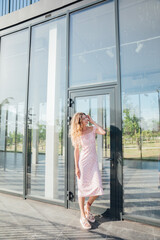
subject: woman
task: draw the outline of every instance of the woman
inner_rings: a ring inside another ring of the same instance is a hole
[[[82,112],[78,112],[73,116],[71,124],[71,135],[72,143],[75,149],[74,151],[75,165],[75,170],[77,178],[78,188],[78,197],[81,215],[80,222],[84,229],[90,229],[91,227],[90,222],[95,222],[95,219],[93,215],[90,211],[90,208],[95,199],[100,195],[104,194],[102,187],[102,183],[99,169],[98,164],[98,160],[96,151],[95,138],[95,134],[105,135],[106,132],[97,123],[93,121],[91,117]],[[89,198],[85,206],[84,205],[86,197],[90,197]],[[89,122],[95,126],[87,126]],[[81,147],[81,152],[80,150]]]

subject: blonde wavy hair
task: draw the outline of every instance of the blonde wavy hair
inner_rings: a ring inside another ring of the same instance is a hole
[[[72,118],[71,123],[70,136],[71,134],[72,145],[74,146],[78,143],[80,142],[80,136],[82,135],[83,129],[83,125],[82,121],[83,121],[82,119],[83,115],[87,115],[86,114],[82,112],[78,112],[77,114],[76,112]]]

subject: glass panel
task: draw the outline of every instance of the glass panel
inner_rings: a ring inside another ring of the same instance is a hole
[[[123,133],[124,179],[124,210],[126,214],[145,216],[157,219],[160,219],[160,54],[159,56],[160,48],[160,2],[155,0],[152,1],[148,0],[147,1],[137,0],[133,2],[129,2],[128,0],[120,0],[120,29],[121,51],[122,94],[123,96],[122,102],[123,106]]]
[[[78,112],[83,112],[90,115],[95,121],[105,129],[107,129],[107,133],[104,137],[104,135],[96,135],[96,144],[98,159],[100,172],[101,172],[103,188],[105,194],[97,199],[94,205],[97,206],[104,207],[106,210],[106,205],[109,209],[110,205],[110,95],[108,94],[106,95],[89,96],[85,97],[77,97],[75,101],[75,111]],[[75,183],[76,200],[78,201],[77,183],[76,185]]]
[[[30,84],[29,95],[29,115],[28,146],[28,194],[49,199],[64,201],[64,185],[65,158],[64,143],[65,135],[64,137],[65,111],[65,76],[66,48],[65,43],[66,29],[65,31],[66,22],[65,17],[57,20],[33,27],[32,31],[31,52]]]
[[[18,1],[14,0],[14,11],[18,10],[17,9],[17,2]]]
[[[3,3],[2,0],[0,0],[0,16],[2,16],[3,12],[2,5],[3,7]]]
[[[4,1],[4,15],[7,14],[8,14],[8,1]]]
[[[27,76],[28,54],[28,30],[24,30],[1,38],[1,44],[0,85],[0,189],[10,190],[22,193],[23,191],[23,154],[24,130],[25,108],[25,100],[27,85]]]
[[[0,16],[2,16],[8,13],[8,1],[4,0],[0,0]]]
[[[115,26],[114,3],[110,2],[78,12],[71,14],[70,37],[70,86],[77,86],[81,85],[99,83],[117,81],[116,70],[116,60],[115,37]]]
[[[13,12],[14,0],[10,0],[10,13]]]
[[[27,0],[26,3],[27,7],[28,6],[31,4],[31,0]]]
[[[17,10],[20,9],[20,0],[16,0],[16,8]]]

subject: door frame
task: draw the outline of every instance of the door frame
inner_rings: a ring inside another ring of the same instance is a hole
[[[120,149],[121,137],[121,131],[118,127],[117,120],[119,121],[117,114],[119,112],[116,108],[118,104],[117,103],[117,99],[116,95],[117,95],[118,88],[115,84],[115,86],[109,86],[86,88],[74,89],[69,90],[68,95],[69,96],[68,101],[68,132],[69,128],[70,121],[74,111],[74,100],[70,97],[76,98],[74,97],[86,96],[103,95],[108,93],[111,97],[110,99],[111,129],[110,128],[111,134],[111,151],[110,184],[110,209],[106,209],[104,213],[104,208],[100,209],[97,207],[93,207],[95,212],[99,212],[99,210],[103,211],[103,216],[110,216],[111,218],[120,219],[122,215],[122,163],[118,160],[123,158],[120,157],[122,153]],[[68,180],[67,189],[67,205],[69,208],[78,209],[78,203],[74,202],[74,192],[72,195],[72,190],[74,186],[74,183],[72,183],[71,179],[75,178],[74,168],[73,163],[74,160],[73,155],[73,149],[70,138],[69,136],[68,141],[67,147],[68,151],[67,152],[68,163],[67,182]]]

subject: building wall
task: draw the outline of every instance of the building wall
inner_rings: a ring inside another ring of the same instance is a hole
[[[63,8],[68,5],[78,2],[80,1],[70,0],[40,0],[39,2],[35,3],[24,8],[11,13],[0,17],[0,28],[1,30],[12,26],[29,20],[42,15],[45,14],[47,14],[57,10],[58,9]]]

